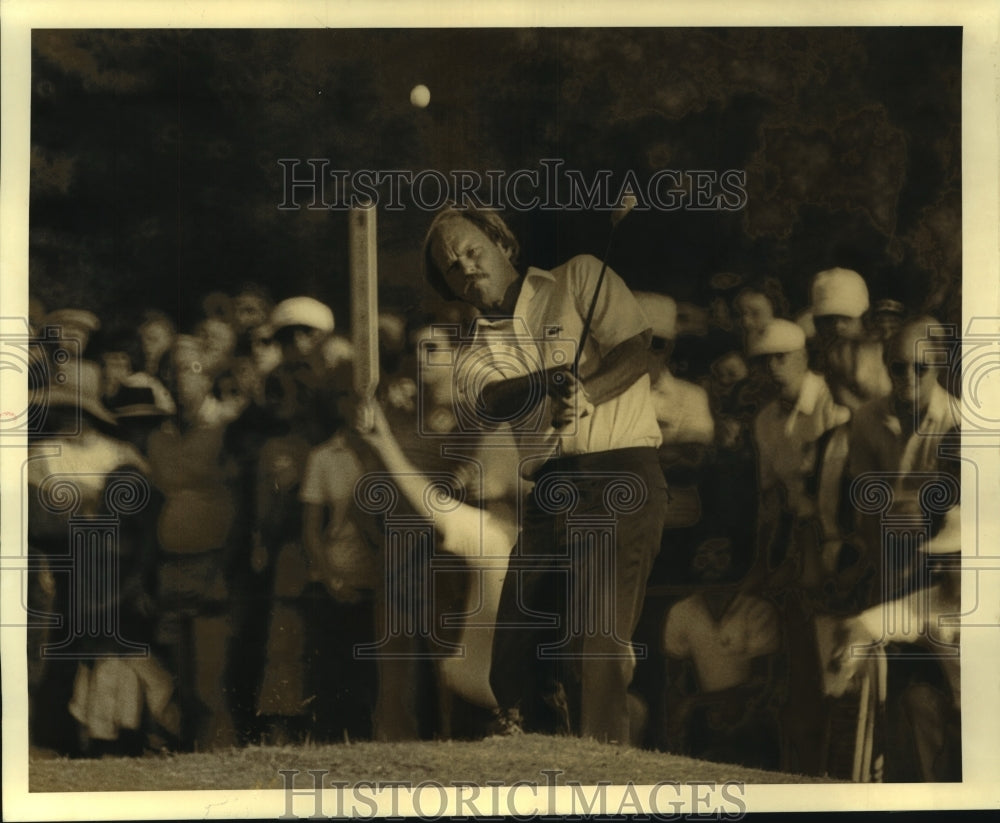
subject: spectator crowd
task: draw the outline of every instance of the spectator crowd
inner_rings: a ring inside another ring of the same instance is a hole
[[[514,447],[469,440],[456,394],[456,368],[474,310],[444,302],[433,316],[386,312],[379,317],[381,379],[374,427],[359,432],[352,386],[352,345],[337,325],[349,312],[301,294],[274,303],[265,289],[249,283],[234,294],[208,293],[195,326],[179,330],[169,315],[149,308],[113,325],[82,308],[32,306],[31,432],[28,470],[29,608],[38,617],[28,635],[31,744],[75,756],[206,750],[234,745],[477,737],[510,732],[497,710],[487,677],[497,603],[525,489]],[[653,336],[646,355],[669,504],[635,639],[643,647],[629,696],[630,743],[711,760],[860,780],[928,781],[961,779],[957,638],[941,635],[927,614],[906,632],[886,630],[882,615],[920,602],[936,613],[958,612],[954,559],[958,554],[958,413],[946,327],[889,299],[872,304],[864,277],[836,267],[812,276],[809,306],[790,306],[776,280],[717,274],[702,305],[651,292],[634,293]],[[393,483],[400,494],[380,510],[367,495],[373,478]],[[60,477],[76,487],[74,508],[56,505]],[[112,492],[128,483],[144,504],[124,507]],[[573,714],[552,732],[580,733]],[[114,522],[114,540],[87,538]],[[428,504],[427,488],[455,503]]]

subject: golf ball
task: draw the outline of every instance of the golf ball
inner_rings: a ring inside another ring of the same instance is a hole
[[[410,93],[410,101],[413,106],[420,108],[426,107],[430,101],[430,91],[426,85],[421,84],[413,87]]]

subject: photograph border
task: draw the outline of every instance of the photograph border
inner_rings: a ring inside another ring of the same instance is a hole
[[[0,124],[0,320],[3,333],[25,333],[27,315],[31,66],[31,29],[37,28],[356,28],[445,27],[664,26],[961,26],[963,30],[962,100],[963,330],[1000,337],[1000,104],[1000,76],[997,71],[1000,36],[1000,6],[987,0],[856,2],[797,4],[790,2],[698,2],[668,6],[655,2],[585,2],[553,9],[540,2],[463,3],[452,0],[430,3],[376,2],[344,4],[304,0],[293,2],[144,2],[5,0],[0,4]],[[964,559],[979,572],[963,574],[963,585],[962,694],[963,782],[955,785],[794,785],[747,786],[744,800],[749,811],[797,811],[978,809],[1000,807],[996,778],[1000,771],[1000,583],[1000,552],[1000,524],[996,503],[1000,458],[1000,434],[963,432],[962,486],[966,497],[962,518]],[[32,793],[27,792],[27,718],[25,640],[17,560],[27,542],[23,490],[26,444],[16,438],[0,438],[0,581],[3,711],[3,813],[7,820],[277,817],[286,809],[284,791]],[[27,381],[4,373],[0,413],[27,408]],[[984,383],[985,408],[1000,412],[1000,377]],[[560,789],[551,812],[570,813],[568,792]]]

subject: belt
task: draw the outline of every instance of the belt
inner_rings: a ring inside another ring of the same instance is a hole
[[[550,459],[543,464],[533,475],[536,480],[554,472],[609,471],[625,469],[633,467],[637,464],[645,464],[659,471],[658,450],[650,446],[639,446],[598,452],[568,455]]]

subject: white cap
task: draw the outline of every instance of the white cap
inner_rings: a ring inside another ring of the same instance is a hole
[[[804,349],[806,344],[806,337],[802,328],[796,323],[782,319],[774,319],[769,322],[760,333],[751,337],[748,341],[748,354],[753,357],[757,356],[791,352]]]
[[[861,275],[852,270],[841,268],[834,268],[820,272],[815,276],[812,287],[812,311],[814,318],[832,315],[836,315],[857,318],[861,317],[869,307],[869,297],[867,285]]]
[[[313,298],[305,296],[299,296],[286,299],[276,305],[271,314],[269,321],[276,331],[284,327],[300,325],[327,332],[333,332],[335,325],[334,318],[331,308]]]
[[[634,295],[644,315],[652,330],[653,336],[668,339],[676,339],[677,329],[677,303],[673,298],[657,293],[636,291]]]

